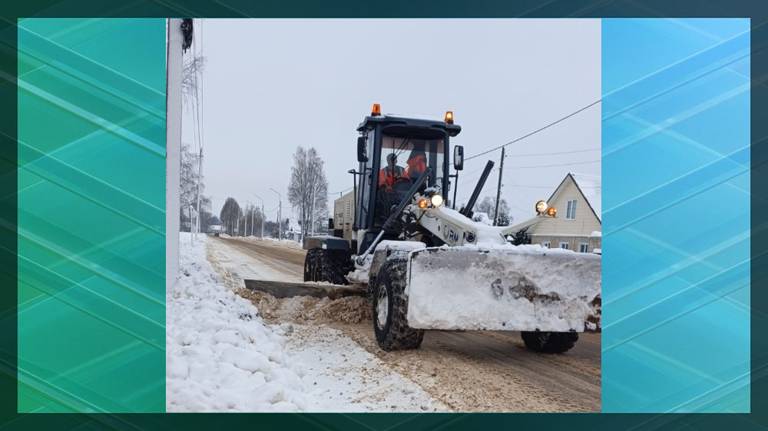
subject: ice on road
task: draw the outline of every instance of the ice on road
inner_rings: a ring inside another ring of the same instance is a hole
[[[182,234],[180,245],[180,269],[178,283],[167,293],[166,400],[168,412],[208,412],[241,411],[245,412],[296,411],[422,411],[446,410],[445,406],[433,399],[415,383],[390,369],[375,356],[369,353],[339,331],[331,328],[289,324],[271,325],[263,321],[254,305],[234,292],[206,258],[206,245],[212,246],[211,255],[216,257],[215,241],[201,235],[193,243],[187,234]],[[267,273],[275,269],[266,267],[249,269],[255,273]]]

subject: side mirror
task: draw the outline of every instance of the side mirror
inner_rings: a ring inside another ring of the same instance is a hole
[[[463,170],[464,155],[463,146],[458,145],[454,147],[453,163],[455,170],[459,171]]]
[[[367,150],[367,138],[364,136],[359,136],[357,142],[357,159],[359,163],[364,163],[368,161]]]

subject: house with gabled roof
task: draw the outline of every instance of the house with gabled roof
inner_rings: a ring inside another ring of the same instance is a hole
[[[552,248],[562,248],[580,252],[601,253],[601,184],[600,177],[591,175],[568,173],[546,202],[557,210],[556,217],[542,220],[528,230],[532,243]]]

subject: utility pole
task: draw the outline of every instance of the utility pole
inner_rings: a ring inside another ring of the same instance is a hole
[[[190,203],[188,211],[189,213],[190,234],[190,243],[192,244],[194,243],[193,230],[192,217],[193,217],[192,213],[194,209],[192,205]]]
[[[278,239],[282,241],[282,198],[280,193],[272,188],[270,188],[270,190],[277,194],[279,199],[278,216]]]
[[[499,214],[500,196],[502,185],[503,168],[504,164],[505,152],[505,147],[502,146],[501,151],[501,156],[499,170],[499,174],[497,192],[495,205],[494,216],[494,220],[493,225],[498,227],[499,219]]]
[[[203,157],[202,136],[200,140],[200,145],[198,161],[198,174],[196,191],[197,197],[196,195],[197,216],[195,226],[195,235],[200,232],[201,223],[200,225],[201,206],[201,197],[200,192],[202,177],[202,172],[203,164],[202,166]]]
[[[245,235],[243,236],[247,237],[248,235],[248,203],[246,200],[246,205],[244,217],[245,228],[244,231]]]
[[[255,205],[252,204],[251,213],[251,236],[253,236],[254,227],[255,221],[255,214],[254,216],[255,210]]]
[[[197,217],[195,227],[195,238],[201,227],[200,217],[201,215],[201,186],[203,174],[203,155],[204,131],[203,122],[204,118],[202,112],[203,98],[202,69],[195,71],[194,81],[195,83],[195,101],[196,125],[198,133],[199,152],[198,161],[198,174],[196,192],[196,197]],[[200,42],[200,56],[203,57],[202,36],[202,20],[199,20],[200,27],[198,33],[198,39],[194,42]],[[200,84],[198,87],[198,72],[201,77]],[[193,56],[194,58],[194,49]]]

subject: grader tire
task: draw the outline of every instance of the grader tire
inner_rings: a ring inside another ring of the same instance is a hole
[[[403,257],[391,256],[382,266],[378,273],[373,291],[372,315],[375,335],[380,348],[386,351],[418,349],[423,341],[424,331],[409,327],[407,320],[407,296],[405,292],[407,283],[406,278],[407,259]]]
[[[308,250],[305,257],[304,272],[304,281],[321,282],[328,282],[339,285],[349,285],[345,275],[348,271],[349,261],[348,253],[336,250],[328,250],[316,248]]]
[[[573,348],[578,338],[578,333],[574,332],[553,332],[533,331],[531,332],[521,332],[521,336],[527,348],[533,351],[542,353],[555,354],[563,353]]]

